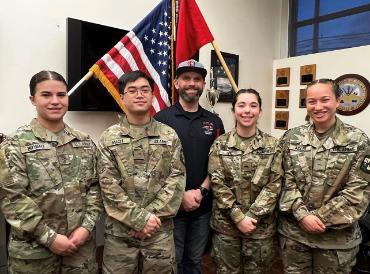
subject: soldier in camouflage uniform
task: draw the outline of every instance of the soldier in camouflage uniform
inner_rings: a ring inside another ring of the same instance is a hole
[[[119,124],[113,125],[104,132],[99,143],[98,164],[98,170],[104,205],[107,213],[105,244],[103,259],[103,272],[115,274],[122,273],[173,273],[175,265],[175,253],[173,235],[173,223],[172,219],[176,214],[180,205],[185,185],[185,168],[181,157],[182,151],[180,140],[173,129],[151,118],[149,113],[153,97],[153,80],[140,71],[135,71],[123,75],[119,81],[119,89],[121,93],[121,97],[126,109],[126,115]]]
[[[211,179],[211,187],[214,193],[213,210],[211,221],[211,226],[215,231],[213,238],[212,254],[216,263],[217,273],[233,274],[246,273],[263,273],[267,271],[273,255],[273,238],[276,228],[276,216],[275,207],[280,190],[281,180],[278,166],[274,167],[275,138],[257,129],[257,121],[261,114],[261,99],[259,93],[252,89],[238,91],[232,104],[236,122],[236,128],[216,139],[211,149],[208,168]]]
[[[361,238],[358,220],[363,214],[367,207],[368,201],[367,189],[369,181],[369,139],[362,131],[350,125],[343,123],[336,115],[340,95],[337,85],[330,79],[321,79],[313,82],[307,87],[307,110],[313,122],[287,131],[279,142],[279,151],[283,169],[285,173],[283,187],[279,204],[281,212],[278,228],[284,268],[284,273],[350,273],[352,267],[355,263],[355,258]]]
[[[71,128],[62,121],[68,107],[67,85],[63,77],[56,72],[48,71],[41,71],[33,76],[30,82],[31,101],[37,111],[37,118],[32,120],[30,124],[20,128],[1,145],[0,156],[0,196],[2,211],[11,228],[9,246],[9,273],[94,273],[97,269],[95,259],[95,241],[93,235],[95,223],[103,209],[95,166],[96,160],[96,148],[89,136]]]

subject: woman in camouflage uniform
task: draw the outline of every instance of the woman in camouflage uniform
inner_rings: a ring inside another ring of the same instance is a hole
[[[11,225],[9,248],[9,259],[8,264],[10,273],[92,273],[96,272],[95,252],[94,239],[92,235],[96,222],[102,210],[102,204],[95,167],[95,145],[88,135],[71,128],[62,121],[68,107],[67,84],[61,75],[52,71],[41,71],[32,77],[30,83],[31,103],[35,106],[37,113],[37,118],[33,119],[30,124],[20,128],[2,144],[0,152],[3,156],[0,162],[0,194],[1,208],[6,219]]]
[[[358,129],[341,121],[336,115],[340,95],[338,87],[333,80],[321,79],[313,82],[307,86],[307,110],[312,122],[287,131],[279,142],[278,150],[282,159],[282,165],[284,172],[284,183],[279,204],[281,212],[279,219],[280,244],[282,249],[283,264],[285,273],[351,273],[351,267],[355,264],[355,258],[361,238],[358,220],[367,208],[368,200],[366,192],[369,181],[369,140],[365,133]]]
[[[280,174],[270,171],[273,164],[276,139],[257,128],[257,122],[261,114],[261,99],[259,93],[252,89],[243,90],[236,94],[232,106],[236,121],[236,128],[218,138],[212,146],[209,161],[209,173],[211,177],[211,187],[214,193],[213,212],[211,220],[211,226],[214,230],[212,253],[217,269],[217,273],[262,273],[267,269],[273,254],[273,236],[275,232],[276,215],[274,210],[280,189]],[[280,168],[274,168],[277,172]]]

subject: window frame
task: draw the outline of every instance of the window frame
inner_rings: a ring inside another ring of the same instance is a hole
[[[318,53],[319,31],[319,24],[323,22],[360,13],[370,11],[370,4],[368,4],[357,7],[344,10],[323,15],[319,16],[320,8],[320,0],[315,0],[315,7],[314,14],[313,18],[304,20],[297,22],[298,14],[298,0],[289,0],[289,10],[290,14],[289,19],[289,41],[288,45],[289,49],[289,56],[292,57],[297,56],[301,56],[296,54],[296,50],[297,28],[312,25],[313,27],[313,49],[311,54]]]

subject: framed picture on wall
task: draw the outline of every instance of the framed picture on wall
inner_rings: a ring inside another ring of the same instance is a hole
[[[214,80],[215,88],[220,91],[219,102],[232,102],[234,96],[234,92],[231,84],[214,50],[211,50],[211,70],[213,67],[213,76]],[[239,56],[231,53],[221,52],[222,55],[229,69],[231,74],[233,77],[236,84],[238,85],[239,58]]]

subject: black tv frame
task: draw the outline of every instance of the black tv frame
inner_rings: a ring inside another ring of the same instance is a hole
[[[67,75],[68,89],[70,90],[88,71],[90,67],[114,46],[129,31],[72,18],[67,18],[66,22],[67,24]],[[113,111],[122,112],[117,104],[100,81],[92,77],[87,82],[87,83],[73,93],[69,99],[69,111]]]

